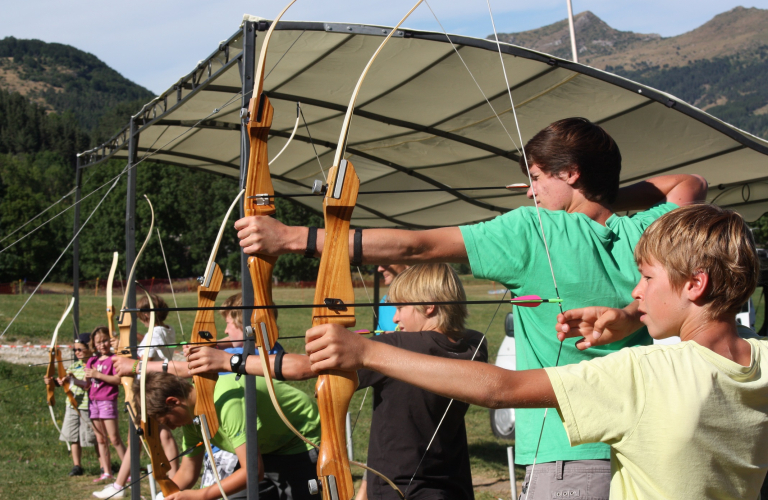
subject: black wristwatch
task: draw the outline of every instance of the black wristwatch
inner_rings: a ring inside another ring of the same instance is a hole
[[[245,366],[246,368],[245,360],[247,356],[243,354],[234,354],[230,359],[230,365],[232,373],[236,373],[237,375],[236,380],[239,380],[239,376],[246,374]]]
[[[243,359],[243,358],[242,354],[234,354],[230,359],[230,363],[231,371],[234,373],[239,373],[239,369],[242,363]]]

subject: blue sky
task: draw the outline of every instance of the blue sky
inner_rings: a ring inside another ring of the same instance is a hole
[[[237,29],[245,12],[271,19],[284,7],[288,0],[243,1],[239,0],[187,0],[183,2],[163,0],[120,2],[100,0],[0,0],[0,37],[34,38],[49,42],[65,43],[94,54],[123,75],[158,94],[191,70],[197,62],[208,55]],[[734,0],[572,0],[575,13],[590,10],[616,29],[673,36],[692,30],[719,14],[740,5],[768,9],[768,0],[752,0],[749,4]],[[416,0],[336,0],[330,1],[298,0],[286,15],[284,19],[395,25]],[[565,0],[512,1],[491,0],[497,29],[501,32],[522,31],[532,29],[564,19],[567,14]],[[446,29],[452,33],[481,37],[493,33],[485,0],[430,0],[430,4]],[[412,28],[439,31],[439,26],[423,3],[404,25]]]

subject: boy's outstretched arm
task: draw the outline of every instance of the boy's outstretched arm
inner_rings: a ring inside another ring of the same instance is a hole
[[[450,359],[416,353],[364,338],[338,325],[328,324],[314,327],[307,331],[307,342],[306,349],[314,372],[336,369],[350,371],[366,368],[446,397],[489,408],[541,408],[548,407],[559,408],[549,377],[544,370],[511,371],[481,362]]]
[[[188,358],[191,375],[196,375],[211,372],[227,372],[232,370],[230,361],[232,354],[221,350],[209,347],[196,347],[191,349]],[[297,381],[310,379],[316,376],[311,370],[308,358],[304,355],[284,353],[281,372],[285,380]],[[246,372],[251,375],[263,376],[263,370],[258,354],[246,357]],[[270,359],[270,365],[271,375],[274,376],[276,354],[271,354]]]
[[[593,346],[603,345],[622,340],[636,331],[644,325],[639,321],[638,306],[638,301],[635,300],[623,309],[619,309],[597,306],[569,310],[562,314],[558,315],[556,328],[558,339],[562,341],[567,338],[583,337],[575,346],[581,351]]]
[[[654,177],[620,188],[616,201],[613,205],[613,210],[617,212],[628,210],[642,210],[647,209],[660,202],[672,202],[679,206],[705,201],[708,186],[707,182],[702,176],[687,174],[674,174]]]
[[[362,240],[364,264],[410,264],[434,262],[468,263],[468,258],[461,231],[458,227],[446,227],[434,229],[417,231],[396,229],[365,229]],[[277,256],[288,253],[302,254],[306,251],[309,229],[306,227],[285,225],[271,217],[259,216],[251,216],[235,221],[241,248],[249,255],[260,254]],[[324,229],[317,229],[315,256],[323,255],[325,235]],[[354,251],[354,231],[349,231],[349,251],[352,258]]]

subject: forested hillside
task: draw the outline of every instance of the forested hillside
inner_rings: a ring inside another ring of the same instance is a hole
[[[39,40],[22,40],[8,37],[0,41],[0,88],[10,91],[16,91],[42,106],[46,110],[60,113],[71,112],[84,129],[91,130],[97,126],[101,117],[110,109],[122,102],[130,101],[149,102],[154,96],[150,91],[128,80],[93,55],[67,45],[43,42]]]
[[[144,102],[152,98],[151,93],[124,78],[93,56],[65,45],[7,38],[0,43],[0,283],[18,280],[40,281],[72,238],[76,154],[103,142],[123,127]],[[147,195],[153,202],[172,278],[187,278],[202,274],[222,218],[238,190],[237,179],[147,162],[138,165],[138,193]],[[123,178],[107,193],[126,163],[116,160],[85,170],[83,174],[81,225],[93,214],[80,235],[80,266],[82,280],[93,279],[106,275],[114,250],[124,259],[126,182]],[[310,280],[316,276],[318,262],[291,256],[280,259],[273,274],[281,281]],[[240,256],[234,229],[229,228],[220,249],[218,261],[223,269],[239,280]],[[278,218],[290,223],[322,225],[322,218],[291,202],[278,200]],[[157,240],[154,236],[142,260],[139,276],[165,278],[167,274]],[[53,270],[47,281],[71,281],[71,249]],[[149,225],[149,211],[145,202],[137,204],[137,240],[143,240]],[[93,212],[105,195],[104,202]]]
[[[628,78],[672,94],[687,102],[692,104],[725,121],[758,136],[768,138],[768,45],[764,45],[747,54],[740,54],[692,62],[686,66],[665,68],[656,66],[649,66],[644,69],[628,71],[621,66],[607,69]]]

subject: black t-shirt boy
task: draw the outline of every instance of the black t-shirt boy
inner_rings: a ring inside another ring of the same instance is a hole
[[[474,499],[464,416],[469,405],[458,401],[453,402],[422,463],[418,465],[449,403],[448,399],[369,370],[359,370],[360,389],[374,387],[374,402],[368,456],[368,465],[391,479],[406,495],[409,500],[436,499],[455,500]],[[483,337],[479,332],[468,330],[462,340],[453,343],[447,336],[434,331],[412,332],[397,332],[376,337],[372,340],[420,353],[449,358],[468,360],[472,358]],[[367,491],[369,500],[399,500],[399,496],[389,485],[373,474],[367,474],[368,487]],[[487,342],[483,341],[474,360],[487,362]],[[414,482],[407,486],[416,471]]]

